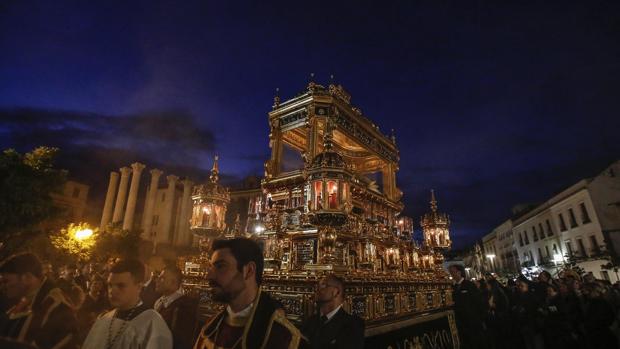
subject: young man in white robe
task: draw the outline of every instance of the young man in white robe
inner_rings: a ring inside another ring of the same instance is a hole
[[[91,329],[82,347],[88,349],[172,349],[172,335],[166,323],[156,311],[147,307],[140,299],[140,293],[142,289],[145,272],[144,264],[137,260],[127,259],[118,261],[110,270],[110,275],[108,279],[108,293],[110,304],[115,308],[111,311],[106,313],[99,317]]]

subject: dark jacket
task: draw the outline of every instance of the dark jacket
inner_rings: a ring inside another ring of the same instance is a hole
[[[462,348],[478,348],[483,346],[483,320],[485,316],[484,311],[483,299],[482,295],[476,286],[470,280],[464,280],[459,284],[453,285],[453,295],[455,319],[458,330]]]
[[[40,288],[31,304],[20,303],[7,311],[7,316],[0,324],[0,337],[8,337],[34,345],[39,348],[76,348],[77,322],[75,314],[61,290],[50,281],[46,279]]]
[[[173,349],[181,349],[192,348],[194,344],[195,334],[197,323],[197,318],[198,300],[187,296],[186,294],[173,301],[168,307],[162,307],[157,310],[167,324],[173,336]]]
[[[154,304],[161,296],[161,294],[156,291],[156,283],[154,279],[151,279],[151,280],[147,286],[143,287],[140,297],[142,301],[148,308],[152,309],[154,305]]]
[[[364,331],[365,327],[363,319],[354,315],[348,314],[342,307],[327,323],[323,324],[318,313],[305,321],[301,328],[302,334],[310,341],[310,347],[314,349],[333,348],[363,348],[364,344]]]

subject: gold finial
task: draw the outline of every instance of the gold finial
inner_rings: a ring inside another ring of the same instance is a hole
[[[391,137],[392,143],[394,143],[395,145],[396,141],[395,131],[392,127],[391,132]]]
[[[314,81],[314,73],[310,73],[310,80],[307,87],[310,92],[314,92],[316,88],[316,83]]]
[[[211,172],[210,179],[212,183],[216,183],[219,179],[219,174],[218,159],[219,159],[218,155],[215,155],[214,160],[213,166]]]
[[[435,194],[433,189],[431,189],[431,200],[430,202],[431,206],[431,210],[434,212],[438,211],[437,210],[437,200],[436,202]]]
[[[280,88],[276,88],[276,95],[275,93],[273,108],[274,110],[278,108],[280,104],[279,89]]]

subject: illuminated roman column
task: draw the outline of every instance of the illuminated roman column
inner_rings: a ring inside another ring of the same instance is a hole
[[[189,229],[189,221],[191,213],[191,194],[193,186],[193,181],[186,179],[182,181],[184,187],[181,205],[181,210],[179,224],[179,236],[177,240],[180,244],[184,246],[189,245],[191,241],[191,237]]]
[[[119,188],[114,209],[113,218],[112,222],[115,223],[120,222],[123,218],[123,211],[126,199],[127,194],[127,190],[129,179],[131,169],[127,167],[121,167],[120,170],[121,175]]]
[[[157,169],[152,169],[150,172],[151,176],[151,180],[147,197],[147,200],[145,204],[143,223],[143,238],[147,239],[150,237],[153,220],[153,213],[155,205],[156,198],[159,180],[163,172]]]
[[[119,178],[119,173],[114,171],[110,172],[110,178],[104,206],[100,226],[100,230],[103,232],[106,226],[111,220],[114,206],[114,201],[116,194],[117,187]]]
[[[166,176],[168,183],[168,187],[166,191],[165,198],[165,207],[162,225],[161,235],[158,236],[158,240],[161,241],[172,242],[170,241],[174,240],[169,238],[169,233],[171,228],[172,220],[172,216],[174,205],[174,198],[176,183],[179,177],[172,175]]]
[[[131,165],[132,169],[132,177],[127,204],[123,221],[123,230],[131,230],[133,227],[133,225],[135,210],[139,188],[139,185],[142,172],[146,165],[136,162]]]

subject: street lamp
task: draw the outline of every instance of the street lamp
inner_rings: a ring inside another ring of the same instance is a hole
[[[85,228],[87,229],[82,229],[75,232],[75,238],[80,241],[86,240],[86,239],[90,238],[93,234],[94,233],[92,229],[91,229]]]

